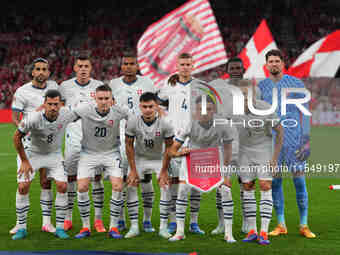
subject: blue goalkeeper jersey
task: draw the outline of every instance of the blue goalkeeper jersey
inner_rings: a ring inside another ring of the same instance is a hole
[[[310,125],[309,121],[308,116],[304,116],[296,106],[292,104],[288,104],[286,107],[286,115],[283,116],[281,110],[281,94],[282,88],[305,88],[302,81],[292,76],[288,75],[284,75],[281,80],[276,83],[269,78],[263,80],[259,82],[258,86],[261,92],[261,99],[272,105],[272,100],[273,88],[277,88],[278,94],[278,106],[276,112],[280,119],[282,124],[285,124],[287,125],[282,125],[284,128],[284,145],[300,145],[302,136],[303,135],[309,134]],[[301,93],[289,93],[287,98],[292,99],[303,98],[305,95]],[[298,123],[296,127],[290,127],[296,124],[294,123]],[[303,105],[308,109],[308,104]],[[293,119],[297,121],[296,122],[292,120],[290,122],[289,119]],[[289,127],[284,127],[286,126],[291,126]],[[284,123],[282,121],[286,121]]]

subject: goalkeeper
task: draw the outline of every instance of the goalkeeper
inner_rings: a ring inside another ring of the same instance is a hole
[[[304,173],[306,161],[310,154],[309,136],[310,132],[310,124],[308,116],[302,115],[298,108],[294,104],[287,105],[287,114],[282,116],[281,109],[281,92],[282,88],[304,88],[303,82],[295,77],[283,74],[284,62],[282,53],[278,50],[270,50],[266,55],[266,66],[270,74],[269,78],[259,82],[258,86],[261,92],[261,99],[272,105],[272,92],[274,87],[278,89],[278,104],[277,113],[281,120],[286,122],[287,126],[292,126],[292,121],[298,124],[294,127],[284,127],[284,134],[283,144],[278,163],[281,170],[284,163],[292,173],[296,192],[296,198],[300,216],[300,234],[308,238],[316,238],[315,234],[311,232],[307,224],[308,212],[308,196],[305,177]],[[275,175],[272,184],[272,192],[274,207],[277,215],[278,225],[273,231],[268,234],[271,236],[275,236],[287,234],[287,228],[285,224],[284,209],[284,199],[282,185],[282,172]],[[301,93],[290,93],[287,98],[302,98]]]

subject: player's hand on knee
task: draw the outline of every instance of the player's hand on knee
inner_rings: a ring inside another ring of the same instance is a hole
[[[132,171],[128,174],[127,180],[127,184],[130,186],[138,186],[139,182],[139,177],[137,173],[138,172]]]
[[[30,172],[31,173],[33,173],[33,169],[29,161],[22,161],[18,174],[20,178],[24,173],[25,180],[29,181]]]
[[[158,183],[160,188],[162,188],[166,186],[169,186],[170,184],[170,182],[169,177],[167,172],[163,173],[161,173],[158,179]]]

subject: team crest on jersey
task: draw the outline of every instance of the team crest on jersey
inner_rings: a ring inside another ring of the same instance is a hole
[[[61,124],[59,124],[58,127],[59,130],[63,128],[63,125]]]
[[[155,136],[159,137],[160,135],[160,131],[156,131]]]
[[[137,93],[139,96],[143,94],[143,90],[141,89],[139,89],[138,88]]]
[[[109,120],[108,123],[110,126],[113,126],[114,122],[113,120]]]
[[[90,95],[90,97],[95,98],[96,93],[95,92],[91,92]]]

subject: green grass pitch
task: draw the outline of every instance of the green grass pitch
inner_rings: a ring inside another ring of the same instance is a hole
[[[200,227],[208,233],[203,236],[193,235],[187,232],[187,237],[184,241],[172,243],[160,238],[156,233],[143,233],[138,237],[127,240],[109,240],[106,234],[92,232],[92,237],[85,240],[58,240],[51,234],[41,232],[41,217],[39,201],[40,191],[38,179],[35,179],[30,193],[31,209],[29,213],[28,226],[29,236],[24,240],[12,241],[8,232],[15,222],[16,164],[16,155],[12,142],[12,137],[15,129],[12,125],[2,124],[0,128],[0,180],[1,184],[0,207],[0,250],[14,251],[19,250],[43,251],[50,250],[91,250],[114,251],[143,252],[158,253],[162,252],[177,253],[187,253],[195,251],[199,254],[295,254],[319,254],[323,253],[338,254],[340,250],[340,222],[339,218],[340,206],[340,191],[328,191],[329,184],[340,184],[340,174],[331,177],[326,174],[321,174],[317,177],[313,175],[309,177],[307,181],[309,196],[309,223],[313,232],[317,234],[317,238],[313,240],[308,240],[299,235],[298,228],[298,210],[295,198],[295,189],[291,178],[284,178],[285,207],[286,217],[289,235],[271,239],[270,246],[263,247],[255,243],[244,243],[240,240],[245,236],[240,233],[240,217],[239,188],[236,180],[233,181],[232,191],[235,204],[233,232],[238,242],[234,244],[228,244],[223,241],[223,235],[213,236],[209,234],[217,223],[215,203],[215,192],[203,195],[199,220]],[[317,164],[324,165],[340,163],[338,142],[340,128],[334,127],[312,127],[312,154],[309,162],[311,166]],[[105,190],[104,221],[107,227],[109,223],[109,200],[111,193],[109,183],[105,183]],[[69,235],[74,236],[80,228],[80,219],[76,205],[74,215],[74,228]],[[159,197],[157,196],[153,213],[153,223],[158,229],[159,219],[158,202]],[[270,230],[277,224],[274,212]]]

